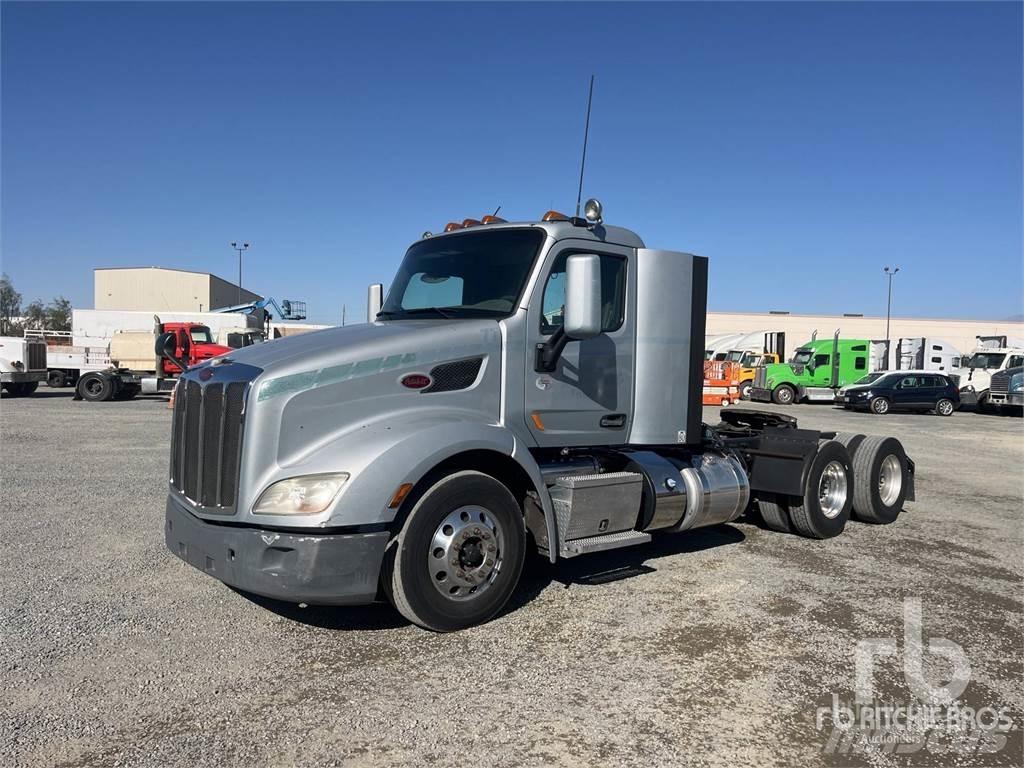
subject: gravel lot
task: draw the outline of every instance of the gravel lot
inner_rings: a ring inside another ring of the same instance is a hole
[[[331,609],[257,604],[182,563],[164,550],[162,529],[169,413],[162,398],[107,404],[72,402],[70,390],[43,390],[35,398],[1,400],[3,565],[0,569],[0,765],[472,765],[865,765],[950,764],[952,755],[825,755],[828,732],[816,728],[816,707],[853,696],[855,644],[866,637],[903,637],[903,598],[921,599],[925,638],[945,637],[963,647],[973,671],[963,698],[972,706],[1008,706],[1016,728],[1003,750],[983,758],[956,758],[960,765],[1022,765],[1020,724],[1024,715],[1021,565],[1024,438],[1021,419],[960,413],[946,420],[935,416],[846,414],[824,406],[791,406],[805,427],[896,434],[918,464],[918,499],[892,527],[851,524],[837,540],[813,541],[767,531],[752,520],[664,539],[652,545],[550,565],[533,561],[510,610],[486,626],[450,635],[430,634],[407,624],[388,605]],[[889,702],[910,700],[899,660],[879,661],[876,687]],[[929,655],[925,673],[942,677],[945,663]]]

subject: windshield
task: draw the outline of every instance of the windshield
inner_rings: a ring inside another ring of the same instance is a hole
[[[743,357],[745,353],[742,351],[734,350],[729,352],[726,359],[730,362],[739,362]]]
[[[201,326],[197,326],[190,329],[190,336],[193,343],[201,343],[208,344],[212,343],[211,333],[209,328]]]
[[[1006,353],[975,353],[968,363],[968,367],[975,368],[999,368],[1006,357]]]
[[[740,362],[741,366],[746,367],[756,367],[762,365],[763,361],[763,355],[761,354],[750,352],[746,352]]]
[[[853,385],[864,385],[869,384],[877,380],[885,374],[881,372],[876,372],[874,373],[870,373],[855,381]]]
[[[412,246],[405,256],[378,317],[384,320],[413,317],[505,317],[513,312],[544,238],[544,232],[538,229],[510,229],[478,232],[424,239]]]
[[[791,361],[792,364],[801,365],[805,365],[813,359],[814,353],[813,349],[798,349]]]

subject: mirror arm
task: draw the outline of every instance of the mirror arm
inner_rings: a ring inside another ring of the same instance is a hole
[[[546,342],[536,344],[535,372],[552,372],[556,370],[557,363],[570,339],[566,334],[563,326],[559,326]]]

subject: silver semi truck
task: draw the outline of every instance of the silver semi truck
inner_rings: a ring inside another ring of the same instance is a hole
[[[540,222],[510,223],[489,217],[450,224],[442,235],[425,236],[408,249],[380,311],[366,324],[336,328],[234,351],[186,371],[176,389],[165,531],[166,545],[182,560],[241,591],[302,604],[359,604],[387,598],[410,621],[435,631],[455,630],[488,620],[501,610],[515,589],[530,547],[554,561],[735,520],[756,505],[768,527],[820,539],[840,534],[851,515],[872,523],[891,523],[914,494],[914,466],[897,439],[801,430],[792,417],[743,409],[725,410],[717,427],[702,425],[701,404],[708,260],[690,254],[648,248],[634,232],[604,224],[595,200],[586,219],[549,212]]]

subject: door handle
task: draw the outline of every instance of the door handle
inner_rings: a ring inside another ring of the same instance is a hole
[[[600,426],[603,428],[620,429],[625,426],[626,416],[627,415],[619,413],[620,414],[610,414],[603,416],[600,420]]]

